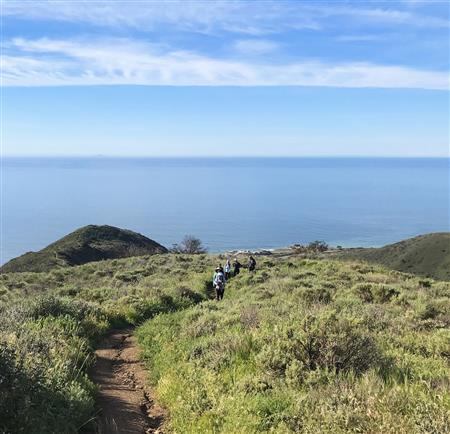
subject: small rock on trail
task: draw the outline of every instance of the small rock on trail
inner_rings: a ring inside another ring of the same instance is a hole
[[[139,360],[136,340],[130,328],[125,330],[115,330],[109,333],[100,344],[96,352],[96,362],[91,371],[91,379],[100,387],[97,401],[100,411],[97,421],[98,434],[163,434],[164,411],[153,401],[151,392],[146,383],[146,372]]]

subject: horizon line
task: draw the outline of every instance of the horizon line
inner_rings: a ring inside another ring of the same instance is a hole
[[[182,154],[178,155],[129,155],[125,154],[121,155],[95,154],[31,154],[17,155],[12,154],[8,155],[1,155],[0,159],[11,158],[86,158],[109,159],[132,158],[174,159],[236,159],[240,158],[245,159],[261,159],[278,158],[282,159],[297,158],[409,158],[413,159],[426,158],[434,158],[449,159],[450,155],[364,155],[353,154],[343,155],[337,155],[333,154],[323,155],[186,155]]]

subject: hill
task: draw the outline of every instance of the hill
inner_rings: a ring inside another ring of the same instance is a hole
[[[449,330],[450,322],[450,282],[425,279],[367,263],[270,255],[257,257],[257,269],[255,273],[242,272],[228,281],[223,302],[212,300],[211,277],[216,264],[225,262],[226,256],[165,254],[93,262],[81,266],[56,268],[46,273],[3,273],[0,277],[0,365],[5,393],[0,396],[0,432],[24,432],[35,434],[44,432],[73,433],[88,425],[99,411],[95,404],[95,388],[87,373],[99,337],[108,331],[132,324],[158,401],[168,412],[167,432],[196,433],[363,433],[383,434],[412,433],[448,433],[450,410]]]
[[[150,239],[138,233],[111,226],[88,225],[73,232],[37,252],[29,252],[4,264],[0,269],[1,272],[44,272],[56,267],[80,265],[90,262],[104,260],[169,252],[165,247]]]
[[[358,260],[363,260],[368,262],[380,264],[392,269],[413,274],[444,280],[450,280],[450,232],[443,232],[441,233],[432,233],[408,239],[379,248],[362,248],[346,249],[341,252],[330,254],[334,257],[345,259]]]

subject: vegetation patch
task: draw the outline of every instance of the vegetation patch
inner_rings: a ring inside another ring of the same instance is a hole
[[[91,432],[93,420],[95,416],[95,386],[88,377],[87,372],[93,361],[93,352],[98,339],[111,328],[138,324],[161,313],[166,313],[189,307],[205,299],[203,266],[198,262],[198,272],[184,279],[185,285],[180,285],[178,278],[178,256],[167,256],[163,255],[131,258],[114,261],[107,261],[43,273],[20,273],[2,274],[1,278],[4,288],[0,297],[0,419],[0,432],[37,434]],[[152,269],[152,283],[140,279],[117,279],[117,275],[142,276],[142,270]]]
[[[258,267],[255,273],[242,272],[227,283],[223,302],[212,301],[211,275],[220,258],[211,255],[164,254],[103,261],[40,273],[10,273],[0,275],[0,432],[55,433],[89,432],[95,413],[95,387],[87,375],[98,339],[110,329],[132,324],[138,326],[138,339],[159,400],[168,410],[170,428],[176,433],[345,433],[349,432],[394,433],[450,433],[450,374],[449,369],[450,283],[415,277],[384,269],[376,265],[305,258],[301,255],[257,257]]]
[[[261,257],[258,262],[259,270],[253,275],[243,273],[228,282],[224,302],[207,301],[179,312],[159,315],[140,327],[137,333],[159,400],[170,410],[172,431],[187,433],[295,433],[338,433],[351,432],[398,433],[450,432],[450,372],[448,363],[449,319],[450,305],[447,292],[450,283],[432,281],[427,289],[418,278],[406,278],[402,273],[351,263],[290,258],[286,259],[273,257],[269,260]],[[374,277],[374,282],[361,282],[361,276]]]
[[[421,276],[450,281],[450,232],[442,232],[423,235],[392,244],[379,248],[354,248],[337,250],[328,255],[330,256],[342,259],[364,261],[371,263],[380,264],[392,269]],[[426,279],[421,279],[421,282],[424,287],[429,287],[431,281]],[[357,265],[363,273],[367,272],[369,266]]]

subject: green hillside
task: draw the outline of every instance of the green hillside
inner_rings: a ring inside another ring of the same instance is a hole
[[[336,254],[339,258],[355,260],[362,260],[383,265],[389,268],[413,274],[445,280],[450,280],[450,232],[444,232],[442,233],[433,233],[419,236],[379,248],[369,248],[347,249],[342,252]]]
[[[101,226],[91,225],[81,228],[53,243],[38,252],[29,252],[4,264],[0,269],[1,272],[44,272],[56,267],[79,265],[94,261],[160,253],[166,253],[167,249],[153,240],[135,232],[105,225]]]
[[[260,256],[256,273],[243,272],[229,280],[223,302],[212,301],[211,277],[215,266],[225,260],[224,256],[164,254],[94,262],[79,266],[54,269],[46,273],[5,273],[0,276],[0,422],[0,432],[61,433],[87,432],[96,413],[95,388],[87,374],[98,338],[108,330],[130,324],[134,325],[157,399],[169,412],[167,433],[371,433],[375,434],[450,433],[450,370],[449,366],[450,314],[450,282],[436,281],[388,270],[380,266],[348,261],[302,259],[296,256]]]

